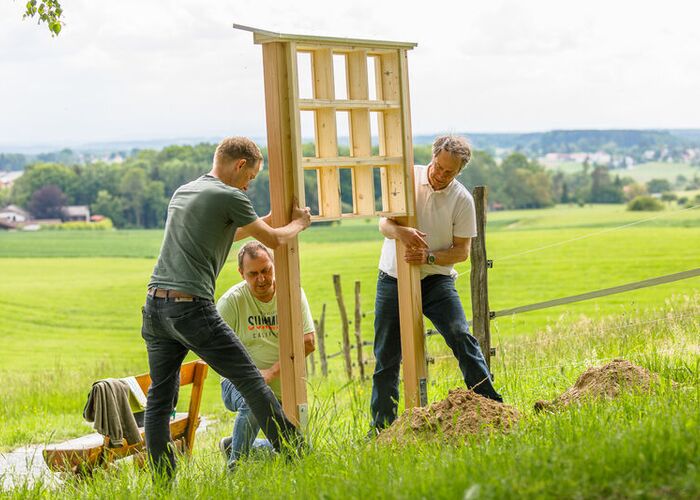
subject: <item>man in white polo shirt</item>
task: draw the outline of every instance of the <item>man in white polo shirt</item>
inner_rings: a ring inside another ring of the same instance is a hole
[[[473,198],[467,189],[455,179],[471,158],[471,147],[463,137],[442,136],[433,141],[432,160],[428,167],[416,165],[414,172],[417,220],[417,228],[406,227],[389,218],[381,218],[378,228],[385,237],[380,260],[375,306],[375,330],[374,351],[376,360],[371,401],[372,426],[377,431],[389,426],[396,419],[399,395],[398,387],[401,356],[395,239],[400,239],[407,247],[405,262],[420,266],[423,313],[428,317],[454,353],[467,386],[482,395],[498,401],[503,400],[493,387],[488,368],[477,340],[471,335],[462,305],[454,283],[456,275],[452,265],[469,259],[471,239],[476,236],[476,224]]]
[[[256,367],[260,370],[264,380],[279,400],[281,396],[277,307],[275,289],[275,274],[273,256],[269,248],[257,241],[253,241],[243,245],[238,254],[238,270],[244,280],[230,288],[217,302],[217,309],[222,318],[236,333]],[[230,380],[221,378],[222,398],[227,409],[237,413],[232,436],[224,438],[220,441],[220,448],[227,458],[229,468],[233,469],[238,459],[248,453],[255,443],[260,426],[241,394]],[[305,351],[307,355],[314,350],[314,325],[307,299],[301,289],[302,321]],[[258,445],[272,447],[267,442],[261,440]]]

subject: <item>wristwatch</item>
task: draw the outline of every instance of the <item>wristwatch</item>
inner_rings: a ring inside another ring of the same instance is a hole
[[[429,252],[426,259],[427,264],[431,265],[435,263],[436,259],[435,255],[431,252]]]

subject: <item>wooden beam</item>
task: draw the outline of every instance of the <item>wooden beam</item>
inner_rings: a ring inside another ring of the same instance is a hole
[[[293,167],[297,153],[292,143],[297,140],[294,121],[290,111],[294,109],[293,102],[295,98],[294,68],[290,63],[294,57],[293,45],[287,43],[276,42],[263,45],[263,58],[266,108],[272,225],[278,228],[290,222],[295,189],[301,179],[295,180],[295,171]],[[275,250],[276,286],[278,313],[282,400],[282,405],[289,419],[304,428],[307,402],[305,363],[301,311],[300,281],[298,240],[297,237]]]
[[[305,111],[318,109],[333,108],[339,110],[344,110],[365,109],[371,111],[383,111],[395,109],[399,109],[400,105],[399,101],[376,101],[364,99],[353,100],[335,99],[298,99],[299,109]]]
[[[369,166],[355,166],[352,171],[353,212],[357,215],[374,215],[375,211],[374,180],[373,168]],[[350,99],[368,100],[369,95],[369,84],[367,66],[367,54],[365,50],[359,50],[347,54],[347,74],[348,94]],[[352,157],[367,157],[371,155],[371,134],[369,109],[358,108],[350,110],[350,151]]]
[[[472,329],[479,343],[487,364],[490,368],[491,343],[490,338],[490,324],[488,292],[488,267],[485,238],[486,215],[488,192],[488,188],[484,186],[476,186],[473,192],[473,197],[475,205],[477,237],[472,239],[470,256],[471,264],[471,273],[470,277],[471,289],[472,317]]]
[[[403,163],[403,157],[399,156],[394,157],[376,156],[368,156],[366,157],[340,157],[314,158],[306,157],[301,159],[302,166],[307,169],[312,169],[330,167],[340,167],[347,168],[361,166],[372,166],[399,165]]]
[[[408,188],[405,182],[404,171],[408,169],[408,163],[412,164],[413,153],[411,150],[409,159],[404,158],[404,162],[391,166],[387,166],[381,170],[383,211],[406,213],[407,189],[413,190],[412,184]],[[395,110],[389,110],[379,114],[380,144],[380,156],[405,156],[403,118],[401,109]],[[378,84],[381,88],[381,95],[383,99],[398,100],[404,104],[402,100],[401,77],[401,68],[399,62],[399,52],[389,53],[378,58],[380,68],[378,72]]]
[[[319,158],[338,157],[336,118],[336,108],[324,108],[315,110],[316,153]],[[325,217],[339,217],[342,212],[341,207],[339,170],[335,168],[320,169],[318,173],[319,207],[319,215]],[[320,49],[312,52],[312,65],[314,98],[334,100],[334,85],[333,54],[331,49]]]

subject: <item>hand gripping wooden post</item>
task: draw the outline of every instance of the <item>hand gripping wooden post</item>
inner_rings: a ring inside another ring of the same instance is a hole
[[[407,225],[416,226],[413,181],[413,158],[408,85],[407,51],[417,46],[413,43],[281,34],[234,24],[234,28],[252,32],[255,44],[262,44],[264,71],[272,216],[273,224],[279,226],[289,222],[295,196],[305,207],[304,171],[315,171],[318,192],[318,213],[311,218],[315,221],[357,217],[389,216]],[[300,312],[300,289],[298,244],[296,239],[275,252],[282,394],[282,404],[289,417],[303,424],[306,404],[304,350]],[[404,247],[398,242],[397,251],[402,345],[404,360],[404,377],[407,408],[426,403],[425,366],[419,268],[403,262]],[[302,157],[300,114],[302,110],[314,113],[315,157]],[[299,99],[297,59],[299,53],[310,54],[313,98]],[[350,141],[350,156],[339,157],[336,121],[338,111],[349,113]],[[352,184],[352,212],[343,212],[340,189],[340,168],[351,170]],[[334,67],[338,59],[345,64],[347,99],[336,99],[335,92]],[[376,113],[379,139],[379,155],[372,155],[370,122]],[[370,61],[373,62],[376,99],[370,99],[369,74]]]

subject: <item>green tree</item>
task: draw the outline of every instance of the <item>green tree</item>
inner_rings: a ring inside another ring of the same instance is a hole
[[[33,193],[43,187],[51,185],[57,186],[67,197],[66,202],[71,205],[74,201],[73,193],[79,182],[78,175],[70,168],[64,165],[54,164],[37,163],[29,166],[25,169],[25,173],[14,182],[13,187],[13,198],[18,205],[25,206],[28,202]]]
[[[25,12],[23,18],[36,18],[38,24],[45,23],[47,26],[52,36],[57,36],[61,31],[63,24],[62,18],[63,10],[58,0],[29,0],[26,4]]]
[[[461,171],[458,177],[459,181],[470,189],[480,185],[488,185],[496,170],[497,166],[492,156],[485,151],[475,150],[472,155],[472,158],[468,165]]]
[[[671,186],[669,181],[665,179],[652,179],[647,182],[647,188],[650,193],[660,193],[668,191],[671,191]]]
[[[143,195],[143,226],[147,228],[163,227],[165,223],[167,213],[168,199],[164,194],[164,186],[162,182],[158,181],[151,181],[146,184]]]
[[[647,195],[648,191],[644,185],[639,183],[632,183],[624,187],[625,188],[624,192],[625,196],[625,200],[629,201],[639,196]]]
[[[639,196],[628,202],[627,209],[631,211],[660,211],[664,209],[663,204],[658,200],[650,196]]]
[[[5,206],[9,204],[11,199],[11,189],[8,187],[1,187],[0,185],[0,208]]]
[[[587,200],[591,203],[623,203],[624,197],[621,186],[621,182],[618,175],[615,182],[611,181],[608,168],[603,166],[596,166],[591,174],[591,189]]]
[[[58,186],[52,185],[47,185],[39,189],[33,193],[27,207],[35,218],[44,219],[63,218],[62,210],[65,205],[66,197]]]
[[[100,190],[97,194],[95,201],[91,206],[91,210],[93,214],[103,215],[111,219],[115,227],[122,228],[126,223],[126,219],[124,215],[125,210],[124,201],[119,197],[114,197],[106,190]]]
[[[142,226],[144,202],[146,197],[147,181],[146,173],[143,169],[136,167],[132,167],[126,171],[120,183],[119,192],[124,201],[124,206],[128,221],[138,227]]]

